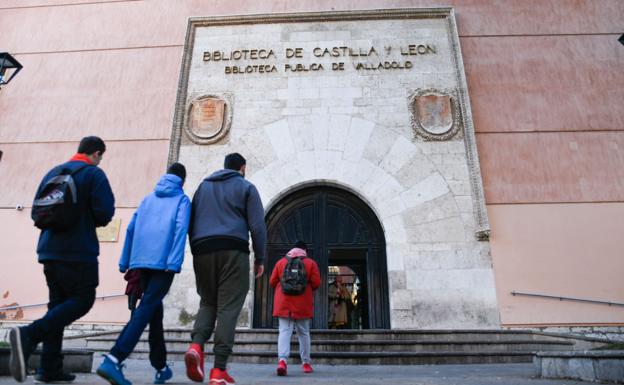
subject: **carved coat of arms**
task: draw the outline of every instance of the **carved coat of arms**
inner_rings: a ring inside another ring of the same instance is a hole
[[[459,129],[458,109],[456,97],[451,92],[443,92],[432,90],[426,90],[422,91],[418,91],[410,97],[411,122],[415,135],[427,140],[447,140],[453,137]]]
[[[188,116],[186,128],[187,136],[194,142],[200,144],[209,144],[217,142],[226,135],[229,131],[231,119],[231,105],[222,97],[211,95],[205,95],[192,100],[188,109]]]

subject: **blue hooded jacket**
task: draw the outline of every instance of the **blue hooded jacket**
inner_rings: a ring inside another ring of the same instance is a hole
[[[128,269],[144,268],[158,270],[167,270],[179,273],[184,257],[185,242],[190,219],[191,205],[189,198],[185,195],[182,189],[182,179],[176,175],[166,174],[161,177],[153,192],[145,197],[134,214],[127,228],[125,243],[119,263],[120,271],[124,272]]]

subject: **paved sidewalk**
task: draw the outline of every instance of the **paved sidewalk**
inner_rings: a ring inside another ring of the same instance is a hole
[[[582,385],[595,383],[567,380],[549,380],[533,378],[533,364],[450,365],[379,366],[340,366],[316,365],[314,374],[303,374],[299,365],[289,365],[289,377],[276,377],[274,365],[234,364],[230,366],[230,373],[236,380],[236,385],[265,385],[312,384],[335,385],[479,385],[501,384],[508,385]],[[154,373],[147,360],[126,360],[125,375],[136,385],[151,384]],[[184,362],[174,362],[172,368],[175,374],[169,384],[195,384],[185,377]],[[109,384],[95,374],[79,374],[75,384],[97,384],[104,385]],[[17,383],[10,377],[0,377],[0,385]],[[100,362],[100,357],[95,357],[94,370]],[[24,384],[32,384],[34,380],[30,376]]]

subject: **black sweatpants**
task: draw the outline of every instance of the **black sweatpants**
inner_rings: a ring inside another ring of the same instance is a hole
[[[61,353],[64,328],[87,313],[93,305],[98,284],[98,264],[82,262],[48,261],[44,263],[44,272],[49,292],[48,311],[43,317],[26,326],[25,330],[33,345],[43,342],[40,367],[39,371],[44,374],[53,376],[62,372],[63,366],[63,358]]]

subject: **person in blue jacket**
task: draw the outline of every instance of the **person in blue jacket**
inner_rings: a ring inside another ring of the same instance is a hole
[[[127,228],[125,243],[119,263],[119,269],[123,274],[129,269],[139,269],[141,275],[142,299],[111,350],[97,370],[97,374],[115,385],[131,385],[122,372],[122,363],[132,352],[145,328],[149,325],[150,364],[156,369],[154,384],[162,384],[172,377],[172,372],[166,363],[166,351],[163,328],[163,301],[172,283],[175,274],[180,272],[184,257],[184,252],[191,211],[191,202],[182,189],[186,175],[185,167],[179,163],[174,163],[168,168],[167,173],[161,177],[153,192],[145,197],[134,214]]]

